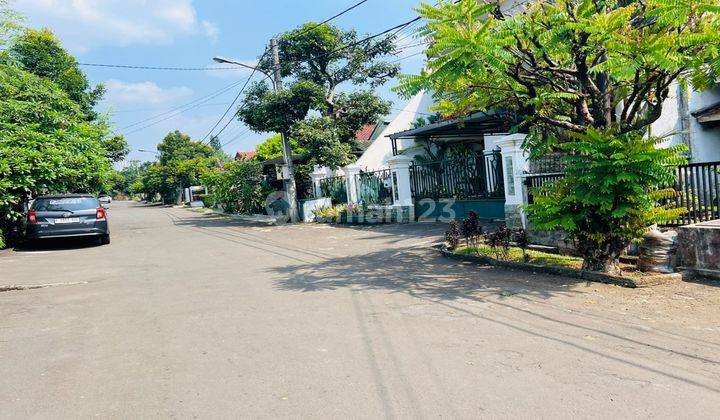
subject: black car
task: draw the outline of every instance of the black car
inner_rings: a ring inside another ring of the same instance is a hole
[[[110,244],[110,232],[107,217],[107,209],[103,207],[95,196],[80,194],[66,194],[64,195],[56,195],[42,196],[35,199],[29,209],[26,222],[25,237],[30,242],[42,239],[76,237],[96,237],[101,244]]]

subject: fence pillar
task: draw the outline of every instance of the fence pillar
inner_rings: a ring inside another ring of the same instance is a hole
[[[527,153],[523,150],[522,145],[526,137],[524,134],[512,134],[495,140],[495,144],[500,148],[501,152],[503,167],[503,177],[505,196],[505,213],[507,226],[511,228],[527,227],[527,220],[524,212],[521,207],[527,204],[527,190],[524,181],[523,175],[529,168]]]
[[[310,176],[312,180],[313,186],[313,191],[316,198],[322,198],[322,192],[320,186],[320,181],[329,177],[330,176],[329,172],[330,172],[329,168],[322,166],[315,165],[313,172],[311,172]]]
[[[414,220],[414,204],[412,194],[410,171],[410,167],[412,159],[403,155],[399,155],[391,157],[388,162],[391,174],[391,180],[393,197],[393,212],[397,222],[402,223],[408,223]]]
[[[348,165],[343,169],[345,173],[345,177],[348,199],[348,203],[359,203],[359,194],[356,180],[361,170],[361,167],[356,165]]]

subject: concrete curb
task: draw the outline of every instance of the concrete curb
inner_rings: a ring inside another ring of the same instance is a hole
[[[250,223],[263,224],[270,226],[275,226],[279,225],[277,217],[262,215],[250,215],[228,214],[213,209],[201,208],[192,208],[184,207],[183,209],[197,214],[218,216]]]
[[[642,288],[666,284],[681,281],[684,275],[680,273],[650,275],[640,278],[617,276],[604,273],[581,270],[566,267],[546,266],[517,262],[497,260],[493,258],[484,256],[465,255],[457,254],[447,249],[444,244],[436,245],[432,246],[438,250],[445,256],[452,259],[503,268],[514,269],[531,272],[563,276],[595,282],[615,285],[628,288]]]

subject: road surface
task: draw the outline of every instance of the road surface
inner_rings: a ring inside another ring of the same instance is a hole
[[[40,249],[0,252],[0,285],[43,286],[37,289],[0,292],[0,418],[436,418],[719,418],[720,410],[720,288],[716,285],[684,283],[639,291],[560,278],[467,265],[444,259],[428,249],[442,227],[425,225],[354,228],[313,225],[270,227],[245,225],[184,210],[115,202],[110,211],[113,244],[103,247],[74,242]]]

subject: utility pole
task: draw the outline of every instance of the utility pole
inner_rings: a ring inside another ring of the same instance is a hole
[[[289,202],[289,215],[292,223],[297,223],[299,220],[296,183],[294,176],[294,166],[292,160],[292,153],[289,138],[286,132],[282,132],[281,135],[283,146],[283,155],[289,178],[284,180],[285,191]],[[280,60],[277,40],[274,37],[271,41],[271,47],[274,72],[275,90],[278,91],[282,89],[282,79],[280,67]]]

